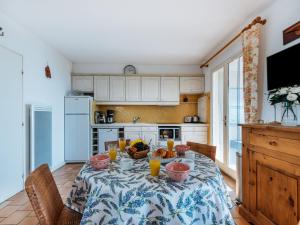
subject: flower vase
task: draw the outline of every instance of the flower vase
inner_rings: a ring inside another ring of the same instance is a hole
[[[289,126],[296,126],[297,124],[297,110],[296,105],[292,104],[292,105],[287,103],[283,103],[282,108],[282,114],[281,121],[282,125]]]

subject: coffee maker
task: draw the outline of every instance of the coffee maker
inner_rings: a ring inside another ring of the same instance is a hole
[[[107,110],[107,123],[114,123],[115,122],[114,117],[114,110]]]
[[[106,123],[106,116],[104,112],[100,111],[96,111],[95,114],[95,123],[97,124],[101,124]]]

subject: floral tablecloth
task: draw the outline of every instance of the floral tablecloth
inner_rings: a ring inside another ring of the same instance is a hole
[[[149,164],[146,159],[136,160],[133,168],[129,171],[123,171],[118,162],[113,162],[109,169],[99,171],[95,171],[89,164],[85,164],[76,178],[66,204],[70,208],[83,214],[81,225],[87,224],[100,225],[104,224],[127,225],[159,225],[169,224],[173,225],[190,224],[200,225],[204,224],[211,225],[216,224],[233,225],[234,223],[229,209],[233,206],[228,194],[221,174],[214,162],[205,156],[196,154],[195,163],[195,170],[191,172],[189,178],[182,183],[177,183],[170,180],[166,175],[164,166],[161,167],[159,178],[150,176],[149,171]]]

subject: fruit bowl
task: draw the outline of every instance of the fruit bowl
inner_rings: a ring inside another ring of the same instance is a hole
[[[188,176],[190,171],[190,166],[184,163],[178,162],[171,162],[166,165],[166,172],[167,174],[173,181],[180,182],[184,181]]]
[[[136,139],[138,140],[134,140],[126,150],[129,155],[130,156],[134,159],[139,159],[147,157],[148,152],[150,151],[150,147],[141,139]]]
[[[176,145],[175,148],[176,151],[178,156],[184,156],[186,151],[190,150],[190,146],[184,145]]]
[[[101,154],[97,154],[99,155],[92,156],[90,160],[90,162],[91,166],[97,170],[104,169],[108,167],[110,160],[109,156],[107,155]]]

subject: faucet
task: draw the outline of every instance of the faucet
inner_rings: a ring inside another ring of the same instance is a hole
[[[132,120],[132,121],[134,124],[138,122],[138,120],[142,119],[140,117],[134,116]]]

